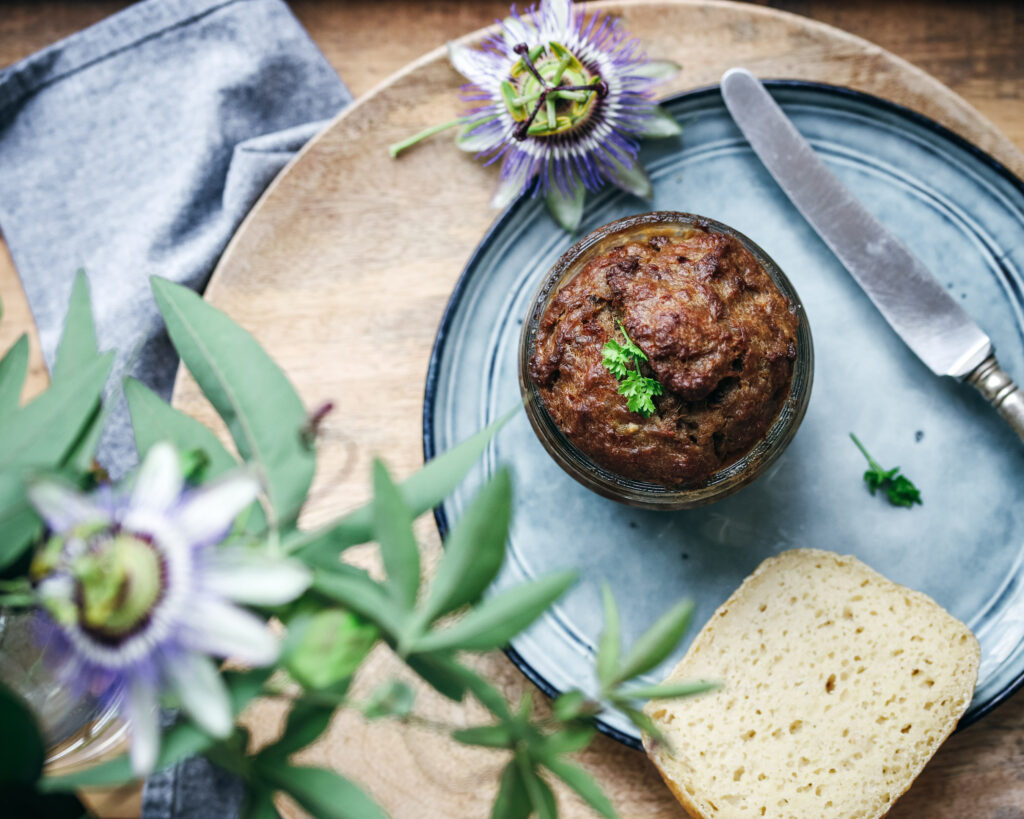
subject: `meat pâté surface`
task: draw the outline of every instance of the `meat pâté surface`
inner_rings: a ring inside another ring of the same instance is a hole
[[[733,236],[694,229],[680,237],[656,236],[648,241],[628,241],[594,258],[554,295],[539,324],[528,369],[551,417],[569,439],[596,462],[623,477],[670,487],[696,485],[743,457],[766,433],[788,396],[796,355],[798,318],[793,307],[753,255]],[[648,418],[628,410],[626,398],[618,394],[619,381],[602,365],[602,348],[609,339],[622,340],[615,323],[619,321],[648,358],[640,370],[661,383],[664,393],[654,399],[655,412]]]

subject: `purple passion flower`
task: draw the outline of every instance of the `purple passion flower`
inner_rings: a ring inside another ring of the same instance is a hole
[[[179,455],[170,444],[157,444],[150,451],[129,489],[106,487],[86,495],[57,482],[39,482],[28,489],[31,502],[47,523],[50,536],[34,557],[31,572],[41,607],[41,640],[69,686],[109,702],[130,725],[132,767],[140,776],[154,769],[159,748],[158,702],[161,694],[169,693],[197,724],[214,737],[227,737],[234,727],[227,688],[213,658],[230,657],[251,666],[268,666],[278,658],[279,642],[264,620],[236,604],[275,605],[294,599],[310,585],[309,569],[295,561],[270,557],[262,547],[221,545],[238,514],[256,499],[259,488],[254,477],[241,471],[195,489],[186,487]]]

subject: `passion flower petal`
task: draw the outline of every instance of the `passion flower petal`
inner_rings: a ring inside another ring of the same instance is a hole
[[[158,756],[160,740],[158,716],[158,700],[156,688],[150,682],[143,679],[135,679],[130,685],[126,704],[131,730],[131,746],[130,757],[133,771],[139,776],[145,776],[153,771]]]
[[[214,662],[202,655],[190,653],[167,664],[167,672],[181,705],[201,728],[214,737],[225,738],[232,732],[233,718],[228,690]]]
[[[88,497],[65,485],[45,480],[28,488],[28,498],[36,510],[44,520],[51,531],[63,532],[84,524],[105,524],[110,522],[109,513],[99,504]]]
[[[198,601],[184,616],[187,631],[187,643],[192,649],[207,654],[220,657],[230,657],[250,666],[265,666],[274,662],[279,654],[279,642],[263,621],[246,611],[215,599],[204,599]]]
[[[283,604],[292,601],[304,592],[312,583],[312,574],[305,564],[296,560],[277,558],[251,549],[235,548],[220,548],[208,559],[204,578],[206,587],[220,596],[239,603],[270,606]]]
[[[194,493],[183,502],[176,515],[176,522],[186,538],[195,543],[209,543],[222,539],[233,521],[243,509],[255,500],[259,491],[259,485],[255,478],[245,473],[236,473],[203,487],[203,491]]]
[[[164,512],[176,502],[181,494],[183,485],[183,476],[180,458],[175,448],[167,442],[161,442],[152,447],[138,471],[132,492],[131,503],[133,507],[142,508],[154,512]]]

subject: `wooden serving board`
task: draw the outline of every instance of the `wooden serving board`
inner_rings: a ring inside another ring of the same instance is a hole
[[[340,115],[277,179],[240,228],[216,269],[206,297],[252,331],[286,370],[310,408],[329,398],[337,403],[323,428],[319,472],[302,525],[318,525],[367,499],[371,457],[382,456],[399,476],[408,474],[422,463],[421,418],[424,379],[434,334],[450,292],[467,259],[496,214],[486,207],[497,175],[454,147],[450,135],[440,136],[392,161],[386,145],[460,113],[456,90],[461,83],[441,47],[379,85]],[[682,63],[683,73],[664,89],[666,94],[715,83],[727,67],[741,65],[766,78],[798,78],[845,85],[896,101],[932,117],[984,149],[1022,176],[1024,156],[974,109],[936,80],[873,44],[805,18],[754,6],[704,0],[599,3],[596,7],[621,16],[627,28],[646,42],[649,55]],[[459,746],[435,728],[386,721],[368,724],[351,713],[340,713],[323,739],[301,756],[304,762],[332,766],[366,787],[394,817],[486,817],[504,754]],[[972,789],[970,802],[956,799],[955,776],[976,753],[1005,756],[1021,734],[990,731],[978,726],[953,739],[892,815],[941,817],[980,816],[1016,804],[1006,785]],[[602,737],[578,760],[597,777],[624,817],[669,817],[683,814],[644,756]],[[487,720],[480,706],[451,704],[418,683],[417,714],[432,721],[465,726]],[[476,664],[514,699],[533,688],[500,652],[480,657]],[[412,678],[385,648],[371,658],[354,689],[357,697],[392,676]],[[263,701],[253,706],[246,717],[258,743],[273,737],[280,728],[284,707]],[[175,395],[175,404],[212,425],[216,418],[186,373],[181,373]],[[441,546],[429,516],[419,522],[428,574]],[[559,803],[565,817],[591,815],[578,799],[559,788]],[[1019,725],[1021,708],[1006,706]],[[299,815],[295,806],[284,806],[286,815]],[[541,709],[545,697],[533,691]]]

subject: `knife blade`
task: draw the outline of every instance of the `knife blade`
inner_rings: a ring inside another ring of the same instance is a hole
[[[985,396],[1024,439],[1024,395],[998,366],[989,337],[935,279],[921,261],[841,183],[802,136],[761,82],[746,69],[732,68],[723,75],[720,89],[728,111],[766,168],[799,211],[855,279],[896,333],[934,373],[967,380]]]

